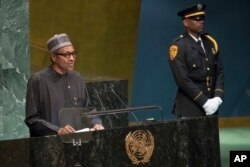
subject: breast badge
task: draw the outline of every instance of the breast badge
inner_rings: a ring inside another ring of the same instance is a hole
[[[169,52],[170,60],[174,60],[178,52],[178,46],[176,45],[171,45],[169,49]]]
[[[133,132],[130,132],[128,133],[125,139],[125,146],[127,154],[129,158],[132,162],[133,164],[138,165],[141,163],[144,164],[150,162],[150,159],[152,155],[154,148],[154,138],[151,133],[147,130],[146,131],[142,130],[138,130]]]

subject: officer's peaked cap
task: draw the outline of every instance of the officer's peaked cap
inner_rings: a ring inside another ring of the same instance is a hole
[[[204,4],[197,4],[195,5],[194,5],[190,7],[185,9],[178,12],[177,15],[183,18],[183,19],[188,18],[199,16],[203,16],[205,15],[205,11],[206,5]]]

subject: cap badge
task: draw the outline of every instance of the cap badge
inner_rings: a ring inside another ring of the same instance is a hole
[[[198,4],[197,6],[197,10],[201,10],[203,7],[203,5],[202,4]]]

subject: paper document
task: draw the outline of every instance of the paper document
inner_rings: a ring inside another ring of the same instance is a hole
[[[86,132],[91,131],[90,128],[85,128],[83,129],[82,129],[75,131],[75,133]]]

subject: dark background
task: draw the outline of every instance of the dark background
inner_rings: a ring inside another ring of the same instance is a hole
[[[155,104],[163,107],[165,119],[169,119],[173,117],[171,113],[177,88],[173,79],[168,63],[168,48],[170,41],[177,37],[184,32],[181,19],[176,15],[177,11],[181,10],[196,3],[204,3],[207,5],[206,12],[206,31],[216,39],[219,45],[220,54],[223,60],[225,77],[225,98],[220,110],[219,115],[223,117],[236,116],[250,116],[250,76],[249,71],[250,59],[248,51],[249,50],[250,24],[249,20],[250,12],[250,2],[246,0],[229,1],[223,0],[208,0],[204,1],[182,0],[142,0],[140,18],[138,31],[137,52],[136,62],[135,66],[131,105],[135,106],[150,105]],[[149,117],[160,118],[159,112],[141,113],[136,114],[142,119]]]

